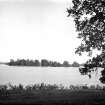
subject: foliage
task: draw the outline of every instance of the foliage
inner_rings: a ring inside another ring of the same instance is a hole
[[[68,61],[64,61],[63,64],[65,67],[70,67],[70,65]]]
[[[68,16],[72,16],[74,20],[76,28],[76,30],[78,33],[78,38],[82,39],[82,42],[80,46],[76,49],[76,53],[80,54],[80,55],[84,52],[88,52],[88,55],[91,56],[94,49],[101,51],[101,54],[96,57],[94,57],[85,63],[84,67],[86,68],[82,71],[92,72],[90,71],[95,70],[92,68],[101,67],[105,69],[105,1],[103,0],[72,0],[72,2],[73,6],[67,10],[69,14]],[[102,77],[100,79],[102,83],[105,83],[105,75],[102,75]]]
[[[75,62],[73,62],[72,67],[79,67],[79,63]]]
[[[46,59],[42,59],[41,61],[37,60],[32,60],[26,59],[28,60],[22,59],[17,59],[16,61],[12,59],[11,59],[9,63],[7,63],[7,65],[14,66],[35,66],[40,67],[38,66],[45,67],[72,67],[70,66],[75,67],[79,67],[79,64],[77,62],[73,62],[73,64],[69,64],[69,62],[68,61],[64,61],[63,64],[56,61],[50,61]]]

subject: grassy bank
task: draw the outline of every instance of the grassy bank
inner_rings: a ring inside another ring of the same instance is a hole
[[[95,87],[79,86],[70,86],[70,88],[66,89],[62,86],[52,85],[46,85],[42,83],[43,84],[39,84],[30,86],[23,87],[23,85],[15,86],[13,86],[9,84],[9,86],[5,85],[0,86],[0,103],[5,104],[27,104],[44,105],[105,105],[105,90],[98,87],[99,88]]]

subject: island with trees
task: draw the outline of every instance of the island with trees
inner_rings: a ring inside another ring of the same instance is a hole
[[[71,64],[67,61],[65,61],[62,63],[55,61],[53,61],[45,59],[41,59],[41,61],[37,60],[21,59],[13,60],[12,58],[7,64],[6,62],[7,65],[12,66],[30,66],[43,67],[78,67],[82,64],[80,64],[75,61]]]

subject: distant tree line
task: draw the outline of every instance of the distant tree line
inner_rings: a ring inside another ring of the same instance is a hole
[[[81,65],[79,63],[75,62],[74,62],[71,64],[70,65],[68,61],[65,61],[62,63],[55,61],[50,61],[46,59],[42,59],[41,61],[37,60],[32,60],[26,59],[28,60],[23,59],[19,59],[15,60],[11,59],[10,62],[7,63],[7,65],[14,66],[35,66],[40,67],[38,66],[45,67],[78,67]]]

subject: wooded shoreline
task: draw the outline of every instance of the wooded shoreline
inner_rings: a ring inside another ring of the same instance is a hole
[[[35,60],[23,59],[19,59],[15,60],[11,59],[10,62],[4,64],[11,66],[30,66],[43,67],[76,67],[83,66],[83,64],[80,64],[75,61],[71,64],[67,61],[65,61],[62,63],[56,61],[52,61],[45,59],[43,59],[39,61],[40,60]]]

